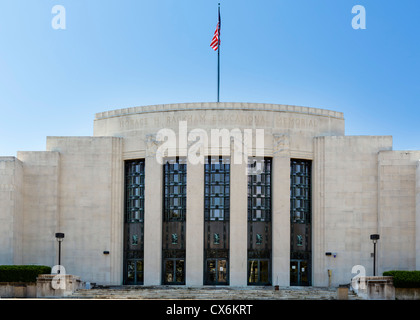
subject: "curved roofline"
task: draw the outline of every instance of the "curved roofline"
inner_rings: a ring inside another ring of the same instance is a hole
[[[294,113],[328,117],[344,120],[344,114],[341,112],[323,109],[308,107],[289,105],[278,104],[258,103],[228,102],[199,102],[195,103],[188,103],[166,104],[151,105],[125,108],[96,113],[95,120],[100,120],[104,119],[137,114],[142,114],[162,112],[184,111],[201,110],[235,110],[258,111],[272,111]]]

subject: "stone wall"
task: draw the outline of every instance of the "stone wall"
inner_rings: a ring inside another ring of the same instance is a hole
[[[22,240],[23,234],[23,200],[22,196],[23,180],[23,166],[21,161],[14,157],[0,157],[0,264],[22,264],[22,256],[23,244]]]
[[[416,242],[420,234],[416,219],[416,196],[418,199],[418,189],[416,192],[416,177],[417,163],[420,158],[420,151],[381,151],[378,157],[379,190],[378,213],[378,232],[381,237],[377,244],[378,260],[378,274],[382,274],[383,271],[394,270],[416,270]]]
[[[395,288],[395,299],[398,300],[420,300],[420,288]]]
[[[23,247],[23,264],[38,264],[52,266],[57,263],[56,257],[57,247],[57,243],[54,236],[58,232],[60,191],[59,187],[60,169],[60,155],[56,152],[48,152],[17,152],[18,159],[22,162],[23,170],[24,184],[22,189],[23,205],[22,237]]]
[[[360,297],[367,300],[395,300],[396,294],[395,289],[393,285],[393,277],[379,276],[375,276],[363,277],[363,276],[358,278],[352,282],[353,289],[357,294]]]
[[[272,142],[272,134],[287,135],[292,155],[297,158],[311,158],[313,149],[312,139],[316,136],[335,135],[344,135],[344,118],[342,112],[296,106],[250,103],[189,103],[185,104],[174,104],[147,106],[108,111],[96,114],[94,125],[94,136],[115,136],[124,138],[124,147],[123,151],[125,159],[144,158],[146,148],[146,136],[151,134],[155,135],[161,128],[173,129],[177,135],[180,121],[186,122],[188,132],[197,128],[206,130],[209,138],[211,129],[224,129],[231,130],[236,128],[243,129],[263,129],[266,135],[265,144],[267,156],[271,156],[273,147]]]
[[[363,266],[367,275],[371,274],[373,261],[371,257],[373,247],[369,234],[377,233],[378,219],[378,176],[377,159],[379,151],[392,149],[392,138],[387,136],[350,136],[334,137],[318,137],[314,139],[313,190],[313,248],[314,270],[314,285],[321,286],[328,286],[328,270],[331,270],[331,285],[349,284],[352,278],[352,267],[358,265]],[[326,252],[333,253],[326,257]]]
[[[70,275],[45,274],[37,276],[37,281],[33,283],[14,282],[0,283],[0,298],[58,298],[67,297],[73,294],[76,290],[85,288],[86,284],[78,276]]]
[[[60,153],[59,206],[60,211],[57,223],[57,232],[65,232],[65,237],[62,243],[62,261],[66,274],[77,274],[86,281],[104,284],[122,284],[122,264],[123,189],[122,139],[110,137],[47,137],[47,151]],[[106,250],[110,254],[103,254]]]
[[[70,275],[64,275],[47,274],[43,275],[39,275],[37,279],[36,288],[36,298],[56,298],[67,297],[73,294],[76,290],[84,288],[84,282],[82,282],[78,276]]]
[[[36,283],[16,283],[12,282],[8,283],[2,283],[4,282],[0,283],[0,298],[35,298],[36,296],[36,291],[37,287]]]

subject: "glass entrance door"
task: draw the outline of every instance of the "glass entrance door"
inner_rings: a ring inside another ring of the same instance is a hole
[[[227,275],[227,260],[225,259],[208,259],[206,263],[206,279],[205,284],[214,285],[224,285],[228,284]]]
[[[143,268],[143,260],[128,260],[126,264],[127,269],[126,272],[125,284],[132,284],[134,285],[143,284],[143,273],[144,275]]]
[[[270,276],[269,278],[270,269],[269,260],[267,259],[256,259],[254,260],[248,260],[248,284],[251,285],[266,285],[270,284]]]
[[[169,259],[165,261],[164,266],[164,284],[178,284],[182,285],[185,284],[185,260],[181,259]]]
[[[307,260],[291,260],[290,267],[290,285],[293,286],[308,286],[310,285],[309,276],[309,271],[308,264]]]

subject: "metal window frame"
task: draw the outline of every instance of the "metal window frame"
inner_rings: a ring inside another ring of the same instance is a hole
[[[307,282],[301,281],[298,269],[298,279],[296,283],[290,283],[290,285],[306,286],[310,286],[312,282],[312,240],[311,242],[312,228],[311,224],[312,216],[312,161],[303,159],[291,159],[290,164],[290,264],[295,261],[299,265],[304,262],[307,266]],[[301,241],[301,245],[298,244],[298,235],[302,236]],[[292,282],[292,274],[290,280]]]
[[[311,201],[312,203],[311,194],[311,161],[309,160],[291,159],[290,178],[290,205],[291,221],[297,223],[311,223]],[[304,168],[302,171],[300,167]]]
[[[127,160],[125,163],[125,216],[125,222],[144,222],[144,211],[145,189],[145,159],[137,159],[135,160]],[[137,218],[134,217],[134,212],[139,212],[139,217]],[[139,202],[139,206],[134,205],[135,202]],[[140,181],[132,181],[137,178]]]
[[[145,159],[136,159],[132,160],[126,160],[124,164],[124,224],[124,239],[123,278],[124,284],[134,284],[136,285],[143,284],[144,280],[144,218],[145,164]],[[134,278],[131,282],[128,277],[129,269],[131,263],[134,263],[134,269],[132,270]],[[134,235],[130,232],[134,230],[139,238],[137,243],[133,245],[131,237]],[[137,270],[137,262],[143,263],[143,271]],[[141,279],[138,281],[138,274],[141,274]],[[138,212],[138,216],[134,216],[135,212]]]
[[[262,160],[264,160],[264,171],[257,175],[252,174],[248,175],[248,194],[247,198],[248,204],[248,221],[263,221],[270,222],[272,218],[272,198],[271,200],[272,192],[272,158],[266,157]],[[257,187],[261,187],[261,193],[254,193],[254,189]],[[257,212],[260,211],[260,214]]]
[[[231,169],[230,160],[228,157],[219,156],[215,157],[210,156],[206,157],[206,161],[204,165],[204,217],[205,221],[230,221],[230,167]],[[212,215],[212,210],[222,210],[223,214],[218,217]],[[216,193],[211,189],[214,187],[220,187],[220,192]],[[216,174],[223,178],[218,180],[212,179]],[[211,201],[220,200],[218,204],[211,203],[213,202]]]
[[[268,285],[272,283],[272,239],[271,235],[272,231],[272,171],[273,161],[271,157],[262,158],[256,160],[259,161],[264,160],[263,170],[257,174],[248,174],[248,190],[247,197],[248,205],[247,209],[248,213],[248,228],[247,279],[247,284],[251,286]],[[255,283],[250,281],[251,271],[250,263],[253,261],[257,263],[258,274],[258,278]],[[261,274],[261,266],[262,262],[267,262],[267,281],[262,281]]]
[[[204,236],[203,285],[229,285],[229,251],[230,199],[230,176],[231,166],[230,157],[217,155],[219,156],[209,156],[205,158],[204,171]],[[218,273],[215,281],[210,281],[210,271],[207,264],[212,260],[218,262],[223,260],[226,261],[226,281],[218,281]],[[222,214],[216,216],[212,214],[212,210],[221,210]],[[215,231],[219,237],[219,241],[215,241]],[[215,203],[217,200],[218,204]]]
[[[175,158],[169,158],[165,159],[165,163],[163,165],[163,222],[176,221],[185,221],[186,217],[187,203],[186,199],[187,195],[187,164],[186,159],[177,157]],[[179,190],[174,193],[175,186]]]

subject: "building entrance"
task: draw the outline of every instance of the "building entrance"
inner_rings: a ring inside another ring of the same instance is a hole
[[[211,285],[224,285],[228,284],[227,260],[225,259],[208,259],[206,264],[206,268],[205,272],[206,276],[206,280],[205,283]]]
[[[181,285],[185,284],[185,260],[183,259],[166,259],[164,265],[164,284],[179,284]]]
[[[143,259],[139,259],[137,260],[127,260],[126,265],[127,271],[124,283],[127,284],[135,284],[133,285],[143,284],[143,273],[144,275],[143,266]]]
[[[290,267],[290,285],[293,286],[308,286],[310,285],[308,273],[309,272],[308,263],[306,260],[291,260]]]
[[[270,260],[268,259],[256,259],[254,260],[248,260],[248,284],[251,285],[266,285],[270,284],[270,276],[269,278],[270,270]]]

